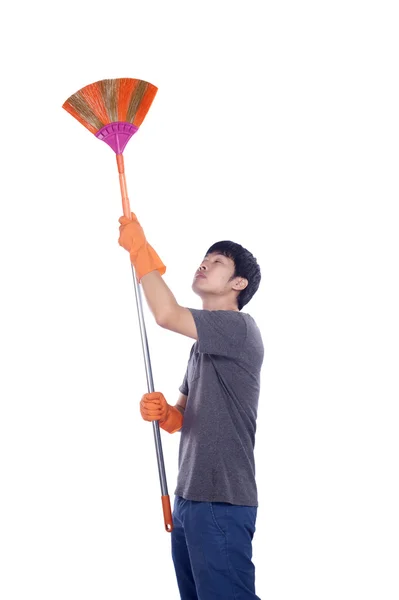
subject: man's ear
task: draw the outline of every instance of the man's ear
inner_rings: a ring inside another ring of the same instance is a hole
[[[241,291],[245,289],[248,285],[248,280],[245,278],[237,278],[233,286],[233,289],[237,291]]]

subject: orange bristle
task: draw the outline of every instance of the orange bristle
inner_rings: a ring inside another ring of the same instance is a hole
[[[133,123],[135,126],[140,127],[152,103],[157,92],[157,88],[148,82],[147,86],[136,113]]]
[[[133,93],[139,82],[137,79],[127,78],[121,78],[119,81],[118,111],[118,120],[126,122],[127,120],[127,114],[130,102],[130,99]]]

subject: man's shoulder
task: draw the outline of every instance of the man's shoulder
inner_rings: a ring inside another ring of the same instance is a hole
[[[264,346],[261,332],[255,320],[252,316],[247,313],[242,313],[246,320],[247,326],[246,346],[247,346],[246,350],[252,352],[257,352],[260,356],[263,362]]]

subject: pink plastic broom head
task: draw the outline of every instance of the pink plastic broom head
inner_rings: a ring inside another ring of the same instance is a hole
[[[131,138],[138,130],[139,128],[130,123],[118,121],[105,126],[95,134],[97,138],[102,140],[112,148],[116,154],[122,154],[128,142]]]

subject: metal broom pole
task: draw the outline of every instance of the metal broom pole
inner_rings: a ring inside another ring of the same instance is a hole
[[[162,496],[161,496],[164,518],[165,528],[167,532],[173,531],[173,523],[170,502],[167,485],[160,432],[158,421],[152,421],[156,452]],[[145,325],[140,285],[137,281],[136,273],[133,264],[131,264],[140,330],[147,381],[148,391],[150,393],[155,392],[147,336]],[[124,215],[130,219],[131,213],[127,192],[126,182],[124,170],[124,160],[122,154],[116,154],[119,175]]]

